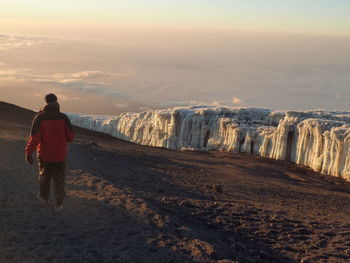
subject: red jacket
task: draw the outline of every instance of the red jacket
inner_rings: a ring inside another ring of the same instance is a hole
[[[47,162],[61,162],[65,161],[67,153],[67,142],[72,142],[75,135],[72,128],[71,122],[67,116],[59,111],[59,104],[57,103],[46,105],[43,111],[39,112],[35,117],[33,121],[30,137],[27,143],[25,151],[29,156],[37,149],[39,161]]]

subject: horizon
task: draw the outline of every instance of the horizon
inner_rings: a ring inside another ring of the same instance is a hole
[[[192,0],[187,2],[135,1],[124,3],[120,1],[89,2],[75,1],[46,2],[41,0],[23,2],[16,0],[6,2],[0,12],[0,81],[1,99],[33,110],[41,107],[44,95],[52,92],[58,95],[64,111],[115,115],[129,111],[136,112],[145,110],[195,104],[218,105],[222,104],[259,107],[281,110],[309,110],[321,108],[327,110],[349,110],[350,86],[350,18],[346,15],[350,2],[321,0],[316,5],[309,1],[286,1],[282,3],[272,0],[262,3],[258,1],[201,1]]]

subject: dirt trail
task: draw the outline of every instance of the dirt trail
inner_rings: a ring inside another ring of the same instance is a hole
[[[45,208],[36,200],[38,186],[36,166],[29,166],[24,163],[23,150],[30,120],[15,119],[19,111],[0,106],[0,262],[350,262],[350,186],[338,180],[323,177],[316,173],[292,164],[245,155],[215,152],[209,153],[172,151],[164,149],[145,147],[125,142],[100,134],[79,129],[78,139],[70,146],[67,174],[68,197],[63,212],[54,213],[52,206]],[[3,115],[10,111],[14,118]]]

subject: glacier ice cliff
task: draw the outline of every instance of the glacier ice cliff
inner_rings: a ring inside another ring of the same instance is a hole
[[[285,160],[309,167],[324,174],[341,177],[350,182],[350,112],[332,112],[320,110],[314,111],[274,111],[258,108],[248,108],[192,106],[162,110],[147,111],[139,113],[125,113],[118,116],[102,116],[78,114],[72,113],[68,114],[73,124],[89,129],[109,134],[115,137],[143,145],[178,149],[217,150],[252,154],[279,160]]]

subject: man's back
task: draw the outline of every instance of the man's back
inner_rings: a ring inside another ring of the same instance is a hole
[[[39,159],[46,162],[62,162],[66,159],[67,142],[71,142],[74,138],[74,133],[70,122],[68,117],[64,114],[59,111],[59,105],[60,104],[56,103],[46,105],[43,111],[39,112],[34,119],[31,132],[31,136],[26,147],[26,152],[31,155],[37,146]]]

